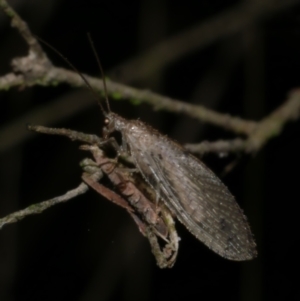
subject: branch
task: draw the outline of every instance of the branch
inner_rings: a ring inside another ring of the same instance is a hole
[[[28,125],[28,129],[35,132],[47,134],[52,135],[57,135],[64,136],[69,138],[73,141],[78,141],[90,144],[95,144],[101,146],[102,139],[95,135],[91,134],[85,134],[85,133],[72,130],[63,128],[49,128],[44,126],[34,125]]]
[[[65,202],[75,197],[84,193],[88,190],[88,186],[84,183],[81,183],[78,187],[74,189],[69,191],[63,195],[44,201],[40,203],[34,204],[22,210],[17,211],[4,217],[0,219],[0,231],[5,225],[15,223],[30,215],[39,214],[46,210],[47,209],[57,204]]]
[[[297,120],[300,116],[300,89],[296,89],[289,93],[288,100],[268,116],[261,121],[258,126],[249,137],[247,141],[246,150],[248,152],[256,152],[265,145],[267,141],[279,135],[282,131],[285,124],[289,121],[293,121]]]
[[[248,134],[254,130],[256,122],[246,120],[226,114],[219,113],[199,105],[195,105],[184,102],[146,90],[142,90],[109,81],[108,79],[107,84],[108,93],[110,97],[118,100],[123,99],[129,100],[135,104],[140,103],[146,103],[152,105],[157,110],[163,110],[175,113],[182,113],[200,120],[203,122],[207,122],[212,124],[234,132],[238,134]],[[31,58],[26,57],[18,60],[21,64],[17,65],[14,59],[14,66],[24,75],[17,78],[11,77],[0,78],[0,90],[6,90],[13,86],[19,85],[22,86],[32,86],[36,85],[47,86],[57,86],[58,83],[65,83],[75,87],[87,88],[85,84],[77,73],[65,69],[52,66],[47,66],[38,68],[38,73],[34,73],[34,69],[30,69],[30,78],[26,74],[29,65],[35,64],[38,62],[33,62]],[[104,90],[103,81],[99,79],[85,75],[93,90],[102,94]]]
[[[240,152],[251,153],[257,152],[271,139],[279,136],[282,131],[284,126],[287,122],[299,119],[300,115],[300,89],[296,89],[290,93],[286,102],[258,123],[254,131],[249,135],[247,139],[235,139],[226,141],[222,140],[214,142],[209,142],[205,141],[198,144],[186,144],[185,146],[188,150],[201,156],[209,152],[221,154],[225,154],[233,152],[236,153]]]

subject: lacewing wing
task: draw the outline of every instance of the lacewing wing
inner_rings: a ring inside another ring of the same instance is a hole
[[[110,112],[105,114],[105,129],[106,139],[113,131],[118,131],[122,134],[123,145],[132,157],[137,168],[147,182],[155,191],[158,199],[162,199],[165,204],[176,218],[198,239],[219,255],[227,259],[239,261],[252,259],[257,255],[255,243],[247,220],[232,194],[216,175],[198,159],[189,153],[180,145],[139,120],[127,120],[114,113]]]

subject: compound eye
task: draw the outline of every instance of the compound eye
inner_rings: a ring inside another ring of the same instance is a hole
[[[104,121],[104,124],[107,125],[109,124],[109,119],[107,117]]]

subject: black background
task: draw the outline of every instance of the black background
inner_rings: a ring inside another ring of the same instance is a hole
[[[0,300],[82,300],[298,300],[299,240],[299,121],[286,125],[280,136],[270,141],[264,149],[254,156],[224,156],[207,155],[202,159],[220,176],[226,165],[239,158],[239,163],[231,172],[222,178],[247,215],[257,241],[259,255],[257,259],[242,263],[227,261],[209,250],[198,241],[182,226],[176,225],[181,238],[179,256],[174,268],[167,270],[157,268],[147,241],[139,232],[126,212],[101,198],[91,191],[66,203],[54,207],[39,215],[29,217],[18,223],[4,227],[0,232]],[[82,72],[97,76],[99,72],[86,37],[86,32],[91,32],[105,70],[111,79],[189,102],[202,104],[215,110],[248,119],[259,120],[283,103],[291,90],[299,86],[300,48],[300,4],[273,14],[266,13],[262,18],[230,35],[220,38],[201,49],[195,49],[169,63],[164,64],[153,74],[129,81],[130,74],[120,67],[124,62],[150,50],[155,46],[173,36],[246,3],[254,5],[255,1],[131,1],[50,1],[10,1],[35,34],[47,41],[62,52]],[[55,87],[38,87],[0,91],[0,132],[21,119],[22,123],[10,130],[10,136],[17,137],[15,144],[0,148],[0,217],[30,205],[62,194],[80,184],[81,173],[79,162],[87,155],[78,149],[79,144],[60,137],[28,134],[25,123],[36,123],[35,117],[26,120],[26,114],[71,96],[74,102],[87,100],[91,105],[76,114],[68,113],[72,110],[66,106],[63,117],[42,124],[58,127],[65,127],[100,135],[103,121],[100,111],[88,92],[62,85]],[[181,143],[234,138],[233,134],[184,116],[154,111],[147,105],[138,106],[122,101],[111,101],[112,109],[127,118],[140,118]],[[8,18],[0,12],[0,71],[2,75],[10,71],[11,58],[27,54],[27,47],[16,30],[10,27]],[[54,64],[66,67],[65,63],[50,50],[44,47]]]

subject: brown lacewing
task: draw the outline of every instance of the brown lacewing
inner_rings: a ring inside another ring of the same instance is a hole
[[[148,183],[156,191],[157,199],[161,199],[181,223],[202,242],[222,257],[233,260],[248,260],[256,257],[256,246],[247,220],[232,194],[216,175],[199,160],[175,142],[139,120],[127,120],[110,111],[105,117],[107,136],[114,131],[118,131],[122,134],[123,144],[129,152],[134,161],[135,165]]]
[[[154,189],[158,201],[163,201],[172,213],[194,236],[219,255],[227,259],[239,261],[252,259],[257,255],[255,243],[247,220],[232,194],[217,176],[201,161],[189,153],[180,145],[139,120],[128,120],[110,111],[107,89],[103,70],[94,46],[89,35],[90,42],[102,74],[107,108],[106,112],[97,97],[101,109],[105,117],[104,138],[108,139],[111,134],[116,131],[121,133],[123,150],[129,153],[133,160],[136,167],[148,184]],[[64,57],[56,50],[46,43],[50,47],[62,57],[81,77],[93,94],[96,94],[85,77]]]

